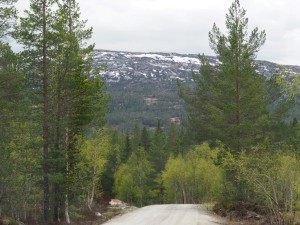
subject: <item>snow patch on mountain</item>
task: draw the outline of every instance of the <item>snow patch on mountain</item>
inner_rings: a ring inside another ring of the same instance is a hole
[[[94,61],[95,65],[106,65],[106,70],[100,73],[101,77],[109,83],[113,83],[122,81],[137,82],[151,80],[157,80],[171,82],[178,80],[185,82],[191,81],[191,77],[192,71],[198,71],[200,66],[200,61],[197,54],[159,53],[146,53],[126,52],[102,50],[94,50]],[[263,74],[267,77],[269,77],[283,67],[267,61],[256,61],[257,68],[256,72]],[[300,66],[284,66],[284,67],[288,74],[299,73],[300,71]],[[210,56],[206,56],[209,63],[214,66],[221,65],[220,61],[216,57]]]

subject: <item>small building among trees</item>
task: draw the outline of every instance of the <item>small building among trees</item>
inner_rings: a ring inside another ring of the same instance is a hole
[[[146,105],[150,105],[155,104],[158,102],[158,98],[157,98],[153,95],[151,96],[144,96],[144,101]]]

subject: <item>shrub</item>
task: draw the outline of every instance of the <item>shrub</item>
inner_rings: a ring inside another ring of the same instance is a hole
[[[300,176],[299,161],[292,155],[278,152],[274,154],[264,153],[259,153],[255,151],[253,153],[249,154],[242,153],[238,162],[239,179],[246,180],[247,183],[257,194],[256,200],[260,202],[269,209],[270,223],[280,225],[288,225],[293,224],[295,216],[295,206],[297,201],[297,197],[299,193]]]
[[[216,200],[220,192],[222,177],[222,170],[214,164],[217,155],[218,149],[211,149],[206,142],[191,149],[184,157],[180,155],[176,157],[172,156],[170,157],[162,174],[163,185],[165,190],[165,201],[172,203],[196,203]]]

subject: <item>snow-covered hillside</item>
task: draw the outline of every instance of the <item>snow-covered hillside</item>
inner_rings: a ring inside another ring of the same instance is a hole
[[[96,65],[97,64],[103,64],[107,65],[106,71],[101,72],[101,76],[108,82],[118,82],[121,80],[134,81],[136,82],[149,79],[159,81],[170,81],[178,79],[184,81],[189,81],[191,78],[191,72],[199,70],[200,63],[197,55],[195,54],[160,53],[140,53],[116,51],[100,50],[95,50],[94,55]],[[281,67],[277,64],[265,61],[257,61],[257,68],[258,72],[270,78],[270,76]],[[215,65],[220,63],[216,57],[206,56],[210,64]],[[296,66],[283,66],[291,72],[300,72],[300,67]]]

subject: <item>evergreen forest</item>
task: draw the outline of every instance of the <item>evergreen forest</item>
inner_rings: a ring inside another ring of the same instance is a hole
[[[236,208],[250,209],[264,216],[266,224],[283,225],[292,225],[300,222],[300,126],[297,119],[290,118],[299,94],[299,74],[288,74],[292,79],[284,79],[287,72],[283,69],[276,72],[269,78],[257,73],[255,60],[260,49],[267,40],[265,31],[257,28],[249,31],[247,13],[238,0],[234,0],[226,14],[225,33],[214,23],[208,35],[208,43],[221,63],[217,66],[212,66],[203,55],[199,55],[200,71],[191,73],[193,83],[189,84],[178,81],[174,87],[185,107],[182,124],[164,124],[159,119],[153,118],[142,126],[139,122],[130,128],[118,129],[106,121],[109,116],[117,120],[119,115],[109,115],[108,107],[112,102],[116,106],[127,103],[122,100],[122,89],[117,90],[118,99],[112,99],[107,92],[107,86],[99,75],[104,66],[95,67],[93,60],[94,44],[88,44],[94,30],[81,17],[79,5],[76,0],[31,0],[29,7],[20,18],[15,7],[16,0],[1,0],[0,5],[0,200],[0,225],[26,224],[69,224],[87,220],[97,212],[105,213],[103,206],[113,199],[118,199],[137,207],[155,204],[213,204],[215,212],[221,214]],[[10,44],[13,38],[23,49],[19,52],[14,52]],[[133,115],[127,120],[132,120],[139,115]],[[167,110],[172,112],[172,108],[168,105]],[[155,114],[149,110],[149,117]]]

